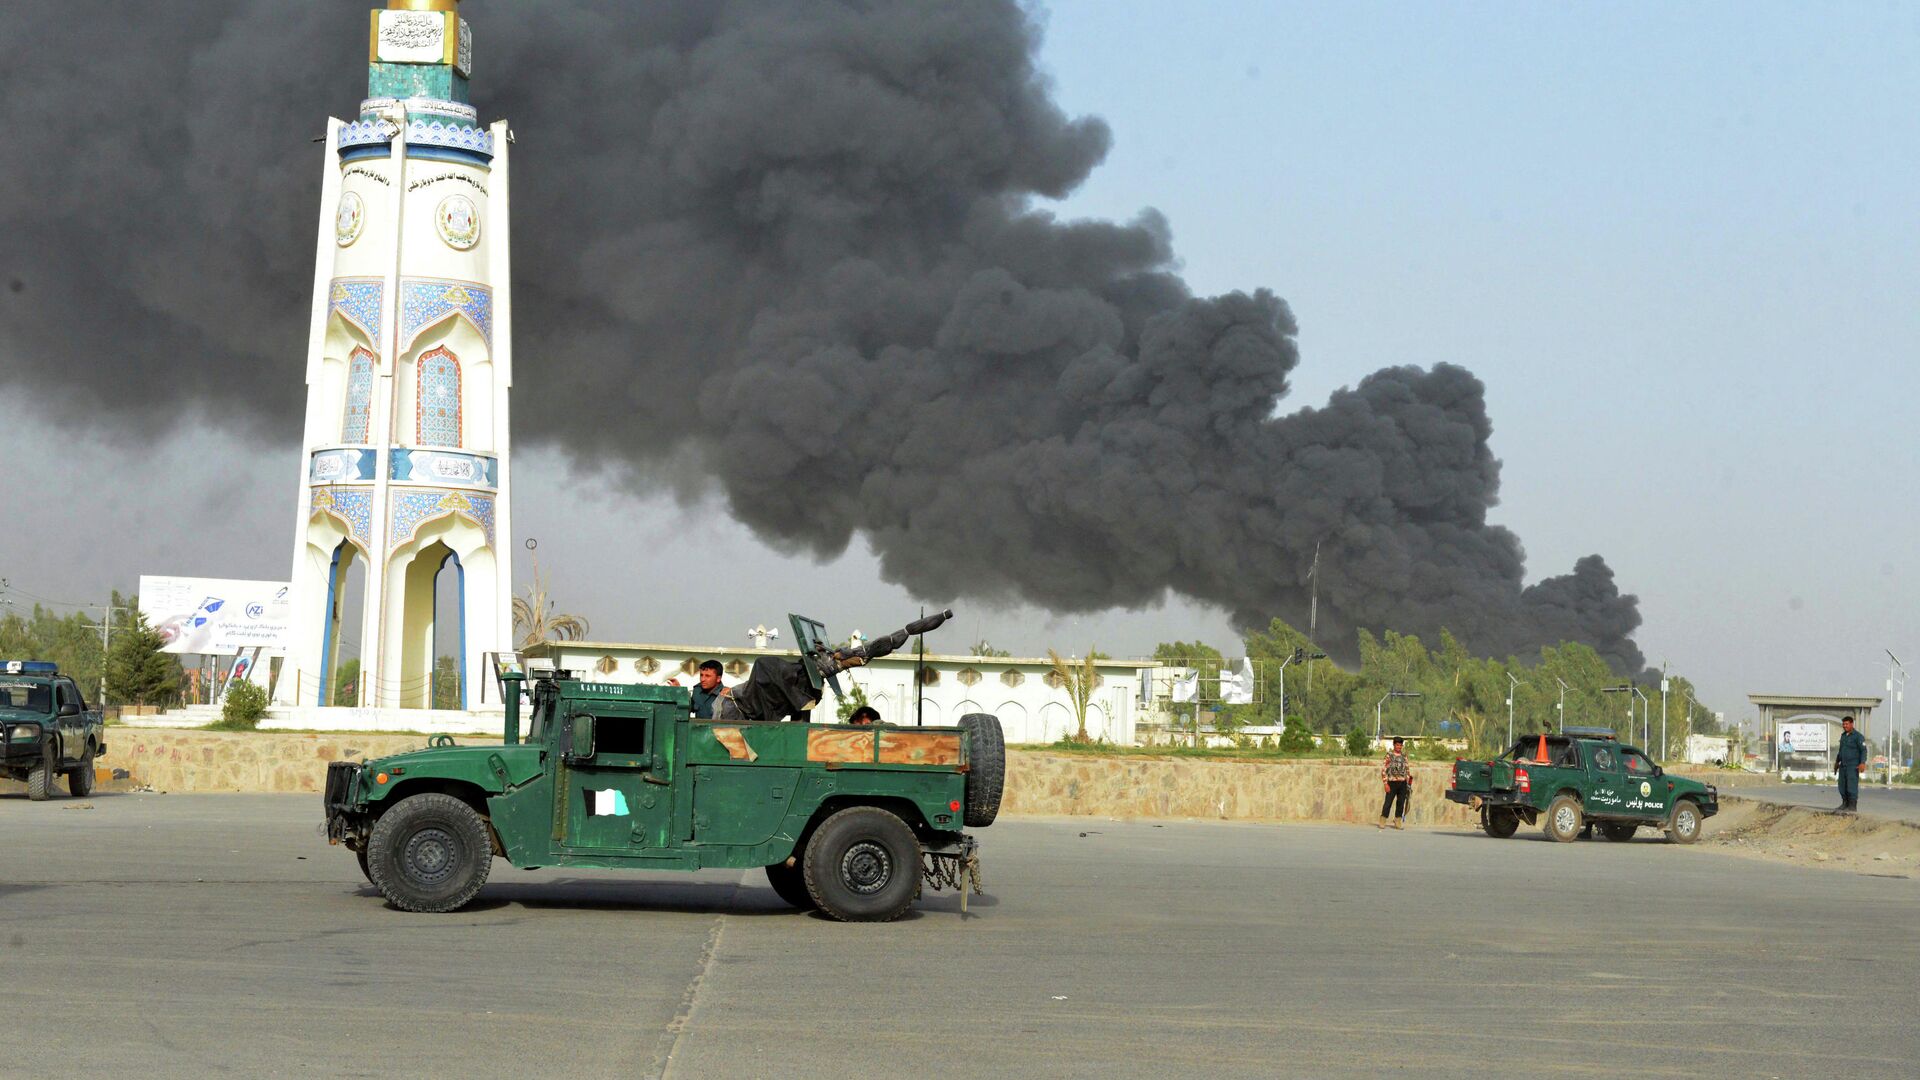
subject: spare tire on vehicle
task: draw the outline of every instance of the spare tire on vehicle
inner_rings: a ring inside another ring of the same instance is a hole
[[[1005,769],[1005,754],[1003,734],[997,716],[981,713],[972,713],[961,716],[958,726],[968,733],[969,770],[965,783],[964,825],[977,828],[989,826],[996,819],[1003,792]]]

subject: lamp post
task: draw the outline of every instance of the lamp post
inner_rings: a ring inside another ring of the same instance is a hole
[[[1903,699],[1906,674],[1904,666],[1890,650],[1884,650],[1888,656],[1890,663],[1887,690],[1893,700],[1889,704],[1887,751],[1888,764],[1885,773],[1885,787],[1890,788],[1892,773],[1896,757],[1895,742],[1898,729],[1899,708]]]
[[[1517,687],[1523,684],[1513,676],[1511,670],[1505,673],[1510,682],[1510,686],[1506,702],[1509,708],[1509,729],[1507,745],[1510,749],[1514,741],[1514,700]]]
[[[1423,696],[1421,693],[1396,690],[1389,690],[1376,704],[1376,726],[1374,738],[1375,742],[1379,741],[1381,730],[1382,707],[1388,698],[1419,698]]]
[[[1286,719],[1286,690],[1284,678],[1284,672],[1287,665],[1297,661],[1306,662],[1316,659],[1326,659],[1326,654],[1319,652],[1308,653],[1304,647],[1296,647],[1294,651],[1283,661],[1279,668],[1280,688],[1280,711],[1283,727]],[[1303,711],[1303,721],[1307,718]]]
[[[1668,731],[1667,724],[1667,702],[1670,683],[1663,661],[1663,667],[1660,688],[1662,700],[1662,740],[1659,760],[1664,763],[1669,753]]]
[[[1557,708],[1559,733],[1564,734],[1564,701],[1566,692],[1569,688],[1565,682],[1556,675],[1554,680],[1558,683],[1560,690],[1560,696]]]
[[[1630,683],[1618,686],[1601,688],[1603,693],[1629,693],[1640,698],[1642,703],[1643,735],[1642,744],[1646,742],[1645,734],[1648,726],[1647,720],[1649,700],[1643,692],[1635,685]],[[1629,697],[1627,707],[1628,735],[1631,736],[1631,724],[1633,713],[1631,696]]]

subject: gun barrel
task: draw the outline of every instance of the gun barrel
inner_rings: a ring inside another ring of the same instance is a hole
[[[910,623],[905,627],[906,633],[910,636],[926,633],[936,629],[953,616],[953,611],[948,609],[925,617]]]

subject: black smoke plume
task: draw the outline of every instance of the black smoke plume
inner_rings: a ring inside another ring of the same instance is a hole
[[[644,486],[719,483],[736,515],[772,545],[831,557],[864,533],[892,580],[925,597],[1023,600],[1062,612],[1152,604],[1171,590],[1226,609],[1243,625],[1305,620],[1314,547],[1320,546],[1320,638],[1349,656],[1355,627],[1454,632],[1475,649],[1501,653],[1569,639],[1590,642],[1619,667],[1638,672],[1637,607],[1598,556],[1527,588],[1519,539],[1487,521],[1499,482],[1480,382],[1458,366],[1382,370],[1319,407],[1278,415],[1297,356],[1293,316],[1269,291],[1194,298],[1177,275],[1168,224],[1150,210],[1131,223],[1056,220],[1032,201],[1067,194],[1103,159],[1110,137],[1100,120],[1064,116],[1036,65],[1035,16],[1011,2],[653,2],[474,4],[477,105],[515,122],[516,433]],[[324,115],[351,115],[364,90],[365,3],[208,2],[108,5],[7,4],[0,20],[0,385],[68,416],[147,435],[204,416],[292,440],[299,420]]]

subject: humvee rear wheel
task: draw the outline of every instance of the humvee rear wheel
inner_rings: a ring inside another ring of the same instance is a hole
[[[1571,842],[1577,839],[1583,827],[1583,816],[1580,801],[1569,795],[1559,795],[1551,802],[1544,816],[1544,832],[1549,838],[1558,842]]]
[[[1602,833],[1607,840],[1615,842],[1626,842],[1631,840],[1637,831],[1637,826],[1629,822],[1602,822],[1599,826]]]
[[[27,791],[29,799],[35,801],[44,801],[52,797],[54,790],[54,772],[44,759],[30,768],[27,780]]]
[[[895,920],[907,910],[918,892],[922,867],[921,848],[910,827],[895,814],[876,807],[851,807],[832,815],[816,830],[807,845],[802,868],[806,889],[817,908],[836,920],[881,922]]]
[[[404,910],[418,912],[444,912],[458,909],[470,902],[487,880],[493,853],[487,823],[474,809],[458,799],[438,792],[408,796],[383,814],[371,832],[366,865],[369,879],[391,903]]]
[[[969,748],[968,771],[964,787],[964,824],[971,828],[982,828],[992,824],[997,815],[1003,793],[1005,769],[1004,733],[996,717],[990,714],[974,713],[961,716],[958,725],[969,733],[968,744]]]
[[[815,904],[807,888],[802,869],[797,865],[789,865],[783,862],[766,866],[765,870],[770,886],[782,900],[800,910],[814,910]]]
[[[87,797],[93,789],[95,780],[95,755],[90,746],[80,765],[67,773],[68,790],[75,797]]]
[[[1684,799],[1676,803],[1671,813],[1665,835],[1670,843],[1692,844],[1700,835],[1702,820],[1697,805],[1690,800]]]
[[[1491,837],[1504,839],[1514,836],[1519,826],[1519,818],[1517,813],[1511,810],[1502,808],[1487,808],[1483,813],[1482,829]]]

